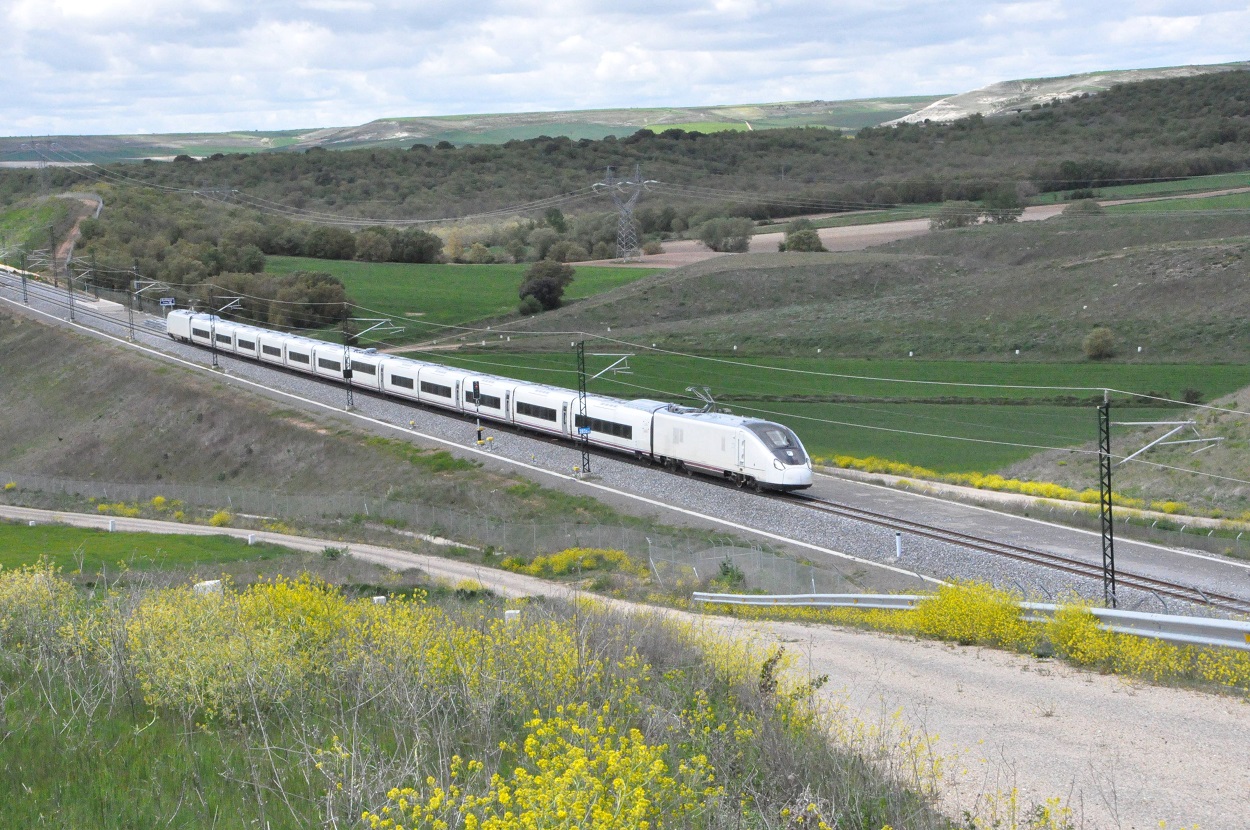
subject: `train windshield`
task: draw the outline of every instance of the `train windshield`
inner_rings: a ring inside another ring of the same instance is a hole
[[[803,465],[807,463],[807,456],[797,437],[790,429],[775,423],[756,423],[748,426],[760,438],[777,459],[786,464],[797,465]]]

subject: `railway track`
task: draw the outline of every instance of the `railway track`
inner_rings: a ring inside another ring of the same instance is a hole
[[[1013,545],[833,502],[802,494],[785,494],[776,497],[819,512],[868,523],[1014,560],[1047,567],[1070,574],[1101,581],[1103,577],[1102,565],[1053,553]],[[1250,614],[1250,599],[1203,590],[1195,586],[1188,586],[1134,573],[1117,568],[1115,578],[1117,588],[1129,588],[1152,593],[1164,597],[1240,614]]]

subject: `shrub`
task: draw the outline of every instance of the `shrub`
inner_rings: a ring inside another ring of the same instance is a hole
[[[1100,203],[1090,197],[1086,199],[1080,199],[1072,202],[1064,208],[1062,215],[1067,216],[1077,216],[1100,215],[1105,212]]]
[[[816,230],[808,228],[792,232],[787,234],[783,243],[784,251],[809,252],[825,252],[826,250]]]
[[[749,218],[714,218],[700,225],[696,234],[697,238],[713,251],[741,253],[748,250],[751,236],[755,225]]]
[[[945,204],[934,217],[930,218],[930,230],[954,229],[971,226],[978,223],[981,215],[981,208],[972,202],[964,201],[953,201]]]
[[[643,244],[642,249],[644,255],[656,255],[664,253],[663,245],[657,240],[649,240]]]
[[[11,481],[6,483],[3,487],[3,491],[10,491],[15,490],[17,486],[16,482]]]
[[[229,512],[222,510],[213,514],[208,523],[214,527],[221,527],[228,526],[231,522],[233,518]]]
[[[1096,327],[1087,334],[1082,343],[1082,347],[1085,354],[1090,360],[1097,360],[1106,359],[1114,356],[1116,347],[1114,333],[1108,327]]]

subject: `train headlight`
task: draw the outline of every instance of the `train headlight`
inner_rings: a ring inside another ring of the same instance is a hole
[[[773,463],[776,469],[780,471],[784,471],[785,467],[778,459],[774,459]]]

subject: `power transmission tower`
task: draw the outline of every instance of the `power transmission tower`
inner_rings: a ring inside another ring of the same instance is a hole
[[[623,260],[641,260],[641,251],[633,215],[634,208],[645,185],[652,182],[642,180],[640,166],[636,164],[633,178],[628,180],[617,180],[612,167],[607,168],[605,180],[594,185],[595,188],[604,188],[610,195],[619,212],[617,240],[617,258]]]

